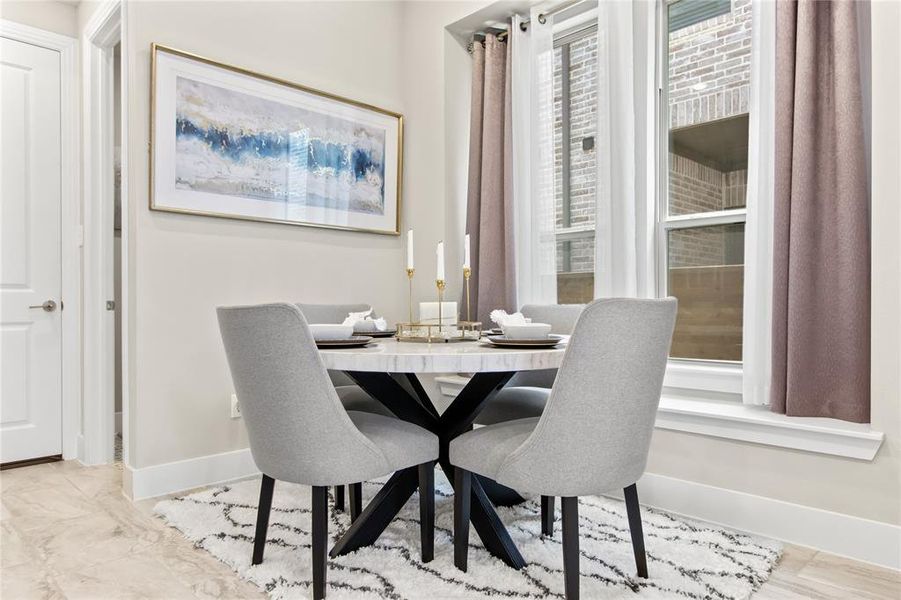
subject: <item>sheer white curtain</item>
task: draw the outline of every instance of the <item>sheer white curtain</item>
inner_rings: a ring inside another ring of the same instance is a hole
[[[598,3],[598,63],[597,178],[595,269],[595,297],[646,297],[654,295],[653,275],[654,271],[653,234],[655,186],[654,174],[655,152],[654,56],[655,6],[652,2],[637,0]]]
[[[770,394],[772,351],[773,221],[774,200],[775,96],[775,2],[755,1],[752,5],[752,25],[747,210],[745,229],[745,269],[743,323],[743,400],[745,404],[762,405],[769,403]]]
[[[513,177],[517,291],[518,306],[531,303],[547,304],[557,302],[556,273],[553,83],[554,59],[553,36],[553,19],[549,17],[544,25],[538,21],[538,8],[533,8],[527,32],[521,29],[522,18],[515,15],[511,24],[513,151]]]

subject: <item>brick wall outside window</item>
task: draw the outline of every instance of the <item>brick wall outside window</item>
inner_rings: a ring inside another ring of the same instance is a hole
[[[596,149],[582,150],[585,137],[595,136],[597,111],[597,36],[590,35],[570,44],[570,227],[593,226],[595,221],[596,171]],[[555,167],[556,225],[558,229],[563,227],[562,170],[562,50],[558,47],[555,51],[554,95],[555,99]],[[594,239],[583,239],[570,242],[570,273],[592,273],[594,269]],[[559,242],[557,252],[557,272],[564,272],[564,257],[563,244]]]
[[[669,86],[670,124],[672,128],[684,127],[748,112],[750,92],[751,24],[751,0],[733,0],[731,12],[672,32],[669,36]],[[704,89],[695,89],[706,84]]]

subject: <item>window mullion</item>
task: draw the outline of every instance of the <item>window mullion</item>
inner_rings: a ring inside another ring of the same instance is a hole
[[[665,230],[681,229],[720,225],[725,225],[745,222],[746,218],[746,208],[703,213],[693,213],[685,215],[670,216],[662,223]]]
[[[562,227],[567,230],[571,225],[571,80],[570,44],[565,44],[560,47],[562,76],[561,81],[561,106],[562,114],[561,145],[561,161]],[[572,271],[571,258],[571,242],[565,241],[562,245],[562,253],[563,271],[568,272]]]

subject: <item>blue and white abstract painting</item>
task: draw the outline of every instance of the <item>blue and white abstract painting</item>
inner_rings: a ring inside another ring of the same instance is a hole
[[[252,199],[372,215],[384,215],[386,208],[386,147],[385,130],[332,115],[291,105],[184,77],[178,75],[175,82],[175,148],[174,167],[175,189]]]

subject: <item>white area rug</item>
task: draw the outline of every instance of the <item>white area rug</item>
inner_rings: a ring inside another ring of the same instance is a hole
[[[373,546],[328,563],[328,599],[346,599],[507,598],[514,599],[563,598],[563,586],[559,504],[553,539],[541,538],[538,500],[498,512],[529,566],[518,572],[488,554],[471,527],[469,573],[462,573],[453,566],[452,523],[453,514],[451,489],[438,471],[437,478],[435,561],[422,565],[419,552],[418,500],[416,494]],[[661,598],[734,599],[747,598],[765,582],[782,552],[780,543],[642,507],[650,579],[637,579],[624,504],[611,498],[580,498],[581,593],[583,598]],[[310,488],[277,482],[263,564],[251,567],[250,562],[260,481],[254,479],[158,503],[154,511],[199,546],[233,568],[243,578],[257,584],[275,598],[309,598],[311,581],[310,560]],[[333,541],[349,528],[349,515],[331,511],[329,529]],[[380,482],[364,483],[364,505],[377,492]]]

